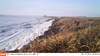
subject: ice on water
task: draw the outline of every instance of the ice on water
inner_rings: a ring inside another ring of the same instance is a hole
[[[7,16],[1,15],[0,16],[0,50],[13,50],[22,48],[23,46],[28,44],[30,41],[35,40],[33,39],[40,35],[43,35],[46,30],[48,30],[49,26],[51,26],[53,20],[51,20],[47,22],[46,20],[51,18],[48,18],[40,16],[9,16],[5,15]]]

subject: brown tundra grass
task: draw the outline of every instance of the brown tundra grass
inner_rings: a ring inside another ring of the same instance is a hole
[[[19,52],[25,52],[34,53],[32,52],[38,53],[42,52],[43,53],[67,53],[65,52],[70,53],[68,52],[73,53],[88,52],[89,52],[93,53],[98,52],[100,53],[100,17],[60,17],[62,18],[57,18],[53,21],[52,25],[49,29],[49,30],[45,32],[43,36],[39,36],[34,40],[31,42],[26,46],[19,50]]]

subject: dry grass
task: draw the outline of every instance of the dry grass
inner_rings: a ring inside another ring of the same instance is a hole
[[[73,53],[86,52],[100,52],[100,18],[84,17],[61,17],[63,18],[59,18],[55,19],[55,20],[49,30],[45,32],[43,36],[41,36],[37,37],[34,41],[30,42],[28,45],[18,51],[21,52],[34,52],[38,53],[36,52],[41,53],[39,52],[48,53],[46,52],[53,53],[57,53],[55,52],[64,53],[69,52]]]

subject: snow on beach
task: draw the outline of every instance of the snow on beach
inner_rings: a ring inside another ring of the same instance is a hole
[[[46,30],[48,30],[49,26],[51,26],[53,20],[48,21],[48,22],[45,20],[50,19],[52,18],[40,17],[39,15],[38,17],[32,16],[0,16],[0,50],[13,50],[22,48],[23,46],[28,44],[30,41],[34,40],[34,38],[36,38],[38,36],[43,35]]]

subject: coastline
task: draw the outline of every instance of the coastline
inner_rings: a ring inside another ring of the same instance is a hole
[[[59,52],[57,53],[64,52],[62,53],[68,52],[66,53],[70,52],[72,53],[75,52],[73,53],[86,52],[100,52],[97,49],[99,48],[98,46],[100,45],[98,45],[100,38],[99,40],[100,35],[99,37],[100,31],[99,33],[100,29],[99,30],[100,26],[100,17],[58,17],[60,18],[55,17],[55,19],[52,23],[52,24],[47,31],[44,32],[44,35],[39,36],[31,42],[26,46],[17,51],[17,52],[22,53],[42,53],[40,52],[45,53],[54,53]],[[98,47],[95,47],[95,43],[96,45]],[[94,41],[94,37],[96,38]],[[93,49],[97,48],[96,50]],[[99,31],[96,31],[97,30]]]
[[[44,30],[46,31],[47,30],[48,30],[47,27],[44,26],[50,26],[52,23],[53,20],[54,20],[54,17],[44,17],[44,18],[50,18],[50,19],[45,20],[44,22],[41,23],[39,23],[39,27],[40,27],[38,30],[40,30],[40,28],[41,28],[42,31],[44,31]],[[7,53],[17,53],[19,51],[19,49],[15,49],[15,50],[6,50]],[[38,32],[38,36],[43,35],[43,32]],[[22,48],[27,45],[24,45]],[[37,38],[35,37],[34,39]],[[41,26],[43,27],[41,28]],[[42,29],[44,27],[44,29]],[[50,28],[48,27],[48,28]],[[51,22],[51,23],[50,22]],[[37,24],[38,25],[38,24]],[[43,25],[43,26],[42,25]],[[38,27],[37,28],[38,28]]]

